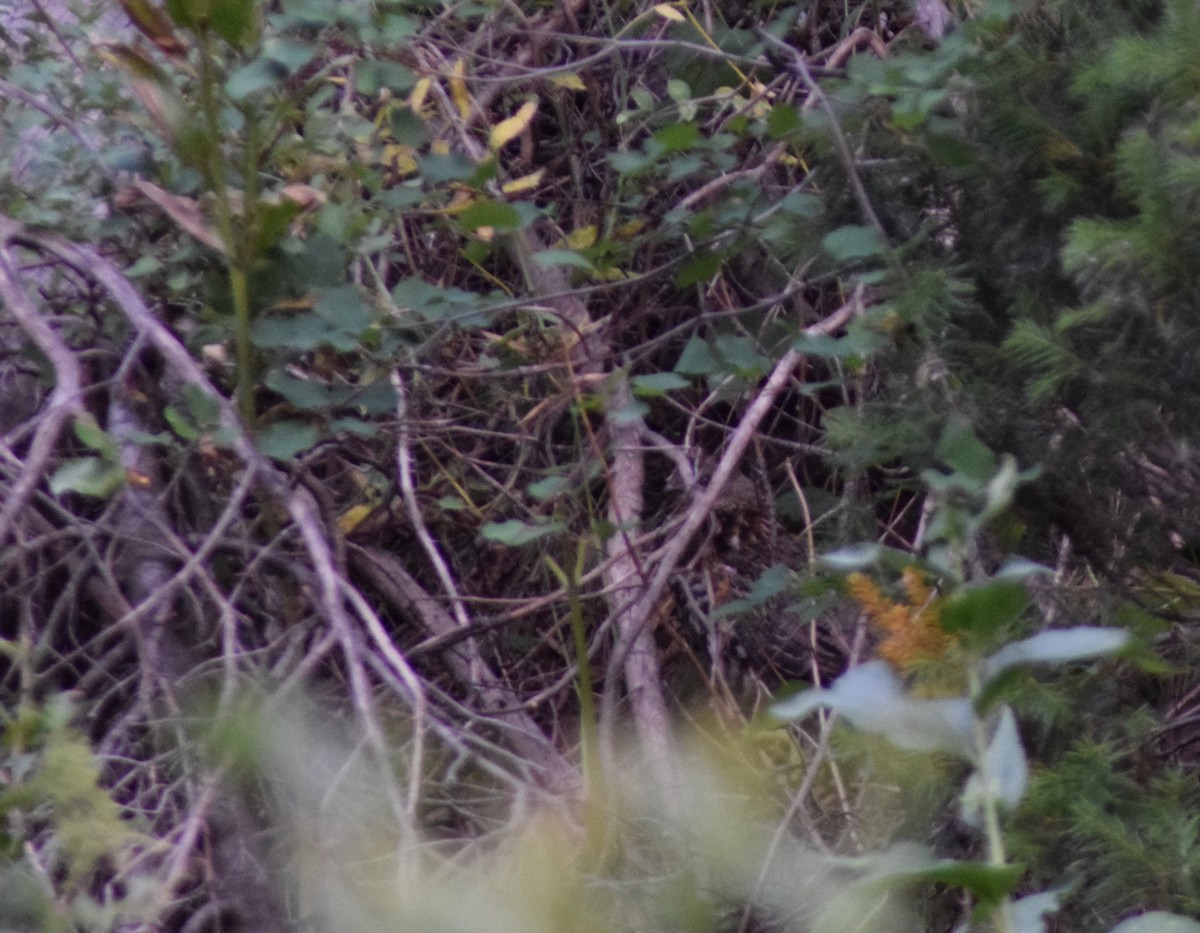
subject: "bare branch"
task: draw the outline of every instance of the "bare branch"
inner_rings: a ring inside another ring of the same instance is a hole
[[[37,310],[24,287],[11,248],[12,242],[20,228],[8,222],[0,223],[0,298],[29,337],[50,362],[55,371],[56,381],[36,430],[19,477],[0,512],[0,546],[13,530],[17,517],[24,509],[43,475],[59,436],[68,417],[82,415],[84,411],[81,400],[83,385],[81,368],[73,353]]]
[[[577,787],[579,778],[576,769],[558,751],[552,742],[523,710],[521,701],[479,655],[477,647],[472,647],[465,656],[454,650],[446,651],[444,657],[458,679],[475,686],[484,709],[494,710],[493,717],[505,726],[513,746],[541,773],[543,787],[564,792]],[[351,545],[351,556],[354,566],[368,577],[377,590],[393,604],[415,615],[427,631],[436,638],[460,631],[458,624],[403,566],[395,557],[381,550]]]

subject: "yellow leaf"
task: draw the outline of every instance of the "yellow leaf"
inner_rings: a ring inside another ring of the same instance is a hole
[[[406,177],[416,172],[418,166],[415,157],[415,151],[411,146],[399,144],[390,144],[385,147],[383,155],[383,162],[393,168],[399,177]]]
[[[347,509],[338,519],[338,527],[344,535],[350,535],[375,509],[375,505],[359,504]]]
[[[285,299],[275,302],[268,306],[268,311],[283,313],[291,313],[308,311],[312,309],[315,303],[315,298],[311,295],[307,295],[299,298]]]
[[[126,469],[125,477],[128,484],[139,488],[150,488],[153,484],[152,478],[147,475],[131,468]]]
[[[596,242],[598,235],[598,231],[595,225],[589,225],[573,231],[564,238],[564,244],[566,248],[577,251],[586,249],[591,246]]]
[[[536,98],[524,103],[513,116],[501,121],[493,127],[489,135],[489,145],[494,151],[498,151],[525,131],[530,124],[537,110],[538,102]]]
[[[514,194],[533,189],[539,185],[545,170],[540,168],[539,170],[508,182],[501,187],[504,194]]]
[[[419,113],[426,99],[431,88],[432,82],[431,77],[422,77],[417,81],[412,90],[409,97],[409,107],[415,113]]]
[[[469,207],[476,203],[476,199],[470,191],[466,190],[458,190],[453,197],[450,204],[441,209],[437,212],[447,216],[456,216],[464,211]]]
[[[668,3],[661,3],[653,6],[653,11],[665,19],[675,22],[683,22],[686,17]]]
[[[550,82],[557,86],[576,91],[586,91],[586,86],[582,79],[576,74],[573,73],[552,77]]]
[[[449,80],[451,96],[459,112],[460,117],[465,121],[469,120],[472,112],[472,101],[464,79],[465,73],[465,64],[461,58],[456,60],[452,68],[451,76]]]
[[[628,240],[640,234],[646,227],[646,221],[640,217],[620,225],[614,232],[614,236],[620,240]]]

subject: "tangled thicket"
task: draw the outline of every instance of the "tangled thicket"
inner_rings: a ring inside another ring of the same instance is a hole
[[[782,684],[821,683],[876,651],[879,638],[820,555],[852,543],[921,554],[946,473],[991,449],[1013,453],[1028,474],[1012,510],[970,541],[966,564],[981,578],[1017,552],[1051,567],[1024,626],[1091,618],[1129,626],[1150,650],[1116,677],[1085,672],[1009,685],[1045,769],[1016,827],[1034,884],[1072,870],[1087,930],[1137,908],[1200,909],[1196,795],[1175,770],[1194,762],[1197,12],[1190,2],[460,4],[121,0],[120,6],[29,2],[0,22],[0,927],[195,930],[375,929],[396,908],[378,865],[399,849],[405,920],[463,930],[503,903],[498,923],[573,929],[805,928],[837,914],[828,893],[860,879],[818,857],[915,837],[953,855],[973,844],[948,815],[944,778],[854,744],[831,757],[828,733],[760,728],[760,712]],[[964,908],[937,894],[904,905],[882,897],[880,929],[950,929]],[[613,785],[627,725],[649,785],[691,775],[682,800],[652,803]],[[721,809],[743,831],[691,819],[709,863],[670,854],[684,807]],[[1132,844],[1138,823],[1189,827],[1170,854]],[[457,903],[448,867],[490,853],[488,874]],[[936,583],[907,570],[908,604],[850,585],[918,618]],[[887,796],[900,771],[915,782],[905,817]]]

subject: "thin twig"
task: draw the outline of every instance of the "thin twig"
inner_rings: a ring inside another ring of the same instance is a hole
[[[408,516],[420,544],[434,570],[443,589],[450,602],[452,613],[459,629],[470,630],[471,622],[448,565],[426,524],[418,501],[413,477],[411,443],[411,427],[409,417],[407,388],[403,376],[397,368],[391,371],[391,383],[397,395],[396,410],[398,422],[396,460],[399,486]],[[472,639],[468,644],[472,657],[472,671],[475,667],[478,651]]]
[[[886,230],[875,211],[857,170],[854,157],[835,113],[827,97],[814,78],[805,57],[796,49],[761,27],[756,27],[755,32],[763,41],[787,55],[798,75],[808,91],[824,110],[830,122],[830,128],[846,175],[865,222],[876,230],[885,244],[889,239]]]

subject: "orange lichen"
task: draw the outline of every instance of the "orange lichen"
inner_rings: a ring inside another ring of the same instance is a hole
[[[863,609],[872,625],[882,637],[877,649],[878,655],[899,670],[907,673],[922,663],[943,659],[956,640],[942,630],[940,622],[941,607],[935,591],[919,568],[905,567],[901,577],[907,602],[895,602],[887,598],[870,578],[860,573],[850,574],[846,582],[848,593]]]

